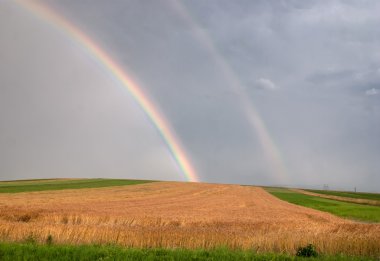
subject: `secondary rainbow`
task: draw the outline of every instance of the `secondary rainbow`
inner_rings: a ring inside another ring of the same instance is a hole
[[[196,172],[177,138],[172,131],[169,124],[154,104],[143,91],[122,68],[122,67],[113,60],[111,56],[88,36],[60,15],[45,5],[39,4],[32,0],[23,1],[18,0],[19,5],[27,9],[38,17],[42,18],[64,32],[69,37],[73,39],[79,44],[85,48],[92,57],[99,61],[103,68],[107,71],[123,85],[128,91],[146,114],[157,129],[182,172],[188,181],[195,182],[200,181],[196,173]]]
[[[232,67],[216,46],[212,38],[205,29],[201,27],[183,2],[174,0],[170,0],[171,5],[191,28],[195,37],[199,42],[209,53],[214,60],[216,64],[222,72],[222,76],[230,83],[230,88],[236,93],[240,100],[240,104],[248,122],[255,131],[260,142],[264,153],[269,161],[269,165],[272,169],[278,182],[280,182],[284,184],[289,182],[289,178],[287,174],[287,170],[282,158],[281,154],[270,134],[263,120],[252,102],[248,97],[245,90],[244,85]]]

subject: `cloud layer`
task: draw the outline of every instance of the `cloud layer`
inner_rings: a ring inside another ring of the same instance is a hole
[[[42,1],[60,13],[101,45],[137,79],[168,118],[191,158],[203,181],[258,184],[279,184],[278,175],[286,175],[286,184],[319,187],[328,183],[331,188],[377,190],[380,182],[380,97],[379,93],[380,79],[380,3],[376,1],[224,1],[193,1],[189,2],[157,1],[148,2],[134,1],[67,1],[48,0]],[[0,169],[4,179],[33,176],[71,176],[75,175],[170,179],[183,180],[160,138],[131,98],[75,44],[54,28],[27,13],[10,1],[3,1],[0,5],[0,64],[0,118],[2,122],[0,133]],[[261,117],[280,157],[286,167],[285,173],[275,173],[271,167],[272,162],[266,158],[259,133],[249,125],[241,99],[242,95],[246,97]],[[232,82],[223,68],[227,68],[239,81]],[[241,85],[237,90],[233,84]]]

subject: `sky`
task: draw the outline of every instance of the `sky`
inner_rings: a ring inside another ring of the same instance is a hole
[[[154,1],[96,0],[34,0],[50,8],[93,40],[135,80],[165,117],[202,182],[297,186],[322,188],[325,183],[332,189],[338,189],[380,192],[380,74],[380,1],[321,1],[285,0],[187,1],[165,0]],[[60,177],[93,177],[173,180],[186,181],[185,177],[153,123],[132,96],[86,49],[58,26],[24,7],[24,1],[2,0],[0,4],[0,180]]]

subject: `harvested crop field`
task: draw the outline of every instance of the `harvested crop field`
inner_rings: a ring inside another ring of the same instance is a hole
[[[89,189],[50,191],[10,194],[0,194],[0,240],[9,241],[22,241],[28,238],[44,243],[50,234],[54,243],[76,244],[109,243],[132,247],[211,248],[218,246],[225,246],[235,249],[254,249],[260,252],[284,252],[293,254],[298,247],[310,243],[314,244],[321,253],[331,254],[342,253],[353,255],[380,256],[380,224],[359,223],[339,218],[327,213],[291,204],[280,200],[258,187],[196,183],[164,182],[157,182],[128,186]]]

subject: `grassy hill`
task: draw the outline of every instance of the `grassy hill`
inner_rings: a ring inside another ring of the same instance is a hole
[[[150,182],[154,181],[144,180],[138,180],[116,179],[43,179],[39,180],[31,180],[9,181],[4,181],[0,182],[0,193],[9,193],[30,192],[37,191],[56,190],[73,189],[96,188],[115,186],[119,186],[141,184]]]
[[[302,194],[288,189],[282,188],[271,188],[267,187],[269,188],[265,188],[268,192],[277,197],[288,202],[299,205],[319,210],[331,213],[338,216],[355,220],[363,221],[376,222],[380,222],[380,206],[372,206],[345,202],[313,196]]]

